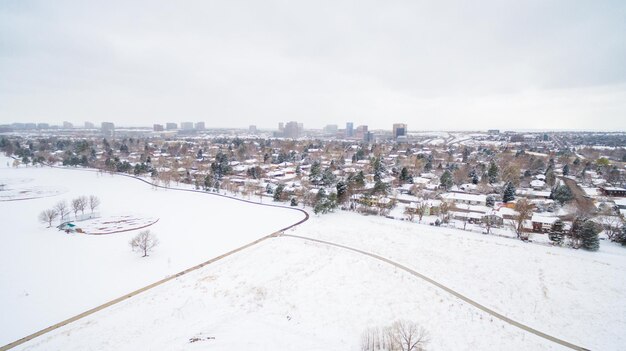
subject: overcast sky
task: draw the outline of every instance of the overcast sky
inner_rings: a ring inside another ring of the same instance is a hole
[[[372,129],[391,129],[392,122],[407,122],[409,130],[546,129],[626,130],[626,1],[577,0],[471,1],[193,1],[49,1],[0,0],[0,124],[21,121],[59,124],[65,120],[75,123],[108,121],[127,126],[186,121],[205,121],[208,127],[246,127],[251,124],[274,129],[279,121],[299,120],[308,128],[321,128],[327,124],[367,124]]]

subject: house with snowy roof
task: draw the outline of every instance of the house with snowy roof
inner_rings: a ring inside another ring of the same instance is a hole
[[[441,199],[445,201],[451,202],[456,204],[473,205],[479,205],[486,206],[486,202],[487,196],[478,194],[458,193],[454,193],[444,193],[440,195]]]

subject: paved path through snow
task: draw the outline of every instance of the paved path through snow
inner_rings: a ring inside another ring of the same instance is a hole
[[[305,211],[299,208],[282,206],[274,204],[264,204],[214,193],[189,189],[170,188],[154,184],[146,180],[133,176],[122,174],[116,174],[133,178],[160,188],[189,192],[195,192],[210,195],[224,197],[243,202],[272,207],[288,208],[294,210],[302,212],[305,216],[303,219],[291,225],[281,229],[259,239],[202,263],[170,276],[101,305],[58,323],[15,341],[4,346],[0,347],[0,351],[6,351],[33,339],[95,313],[106,308],[126,300],[132,297],[156,287],[224,258],[257,244],[269,238],[278,236],[287,230],[306,222],[309,218],[309,214]],[[87,169],[76,169],[84,171],[96,171]]]
[[[509,318],[471,299],[435,281],[408,267],[384,257],[368,252],[351,247],[326,241],[296,235],[286,234],[282,234],[283,237],[289,237],[311,241],[323,244],[337,247],[359,253],[387,263],[403,270],[441,289],[471,305],[509,324],[548,340],[564,346],[574,350],[589,351],[588,349],[568,342],[547,334]]]

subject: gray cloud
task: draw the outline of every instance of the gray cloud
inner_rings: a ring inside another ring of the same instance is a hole
[[[388,128],[393,121],[406,121],[410,129],[561,128],[626,130],[626,90],[626,3],[619,1],[564,1],[559,1],[339,2],[335,1],[298,3],[277,1],[181,2],[162,1],[108,2],[58,1],[53,2],[11,1],[0,3],[0,123],[21,120],[52,122],[112,121],[124,125],[148,125],[154,122],[202,120],[215,127],[256,125],[273,128],[281,120],[299,120],[311,128],[349,120],[375,128]]]

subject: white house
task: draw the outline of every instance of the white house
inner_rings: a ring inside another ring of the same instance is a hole
[[[486,206],[486,202],[487,196],[483,195],[463,193],[445,193],[440,195],[442,200],[452,202],[456,204],[477,205],[481,205]]]

